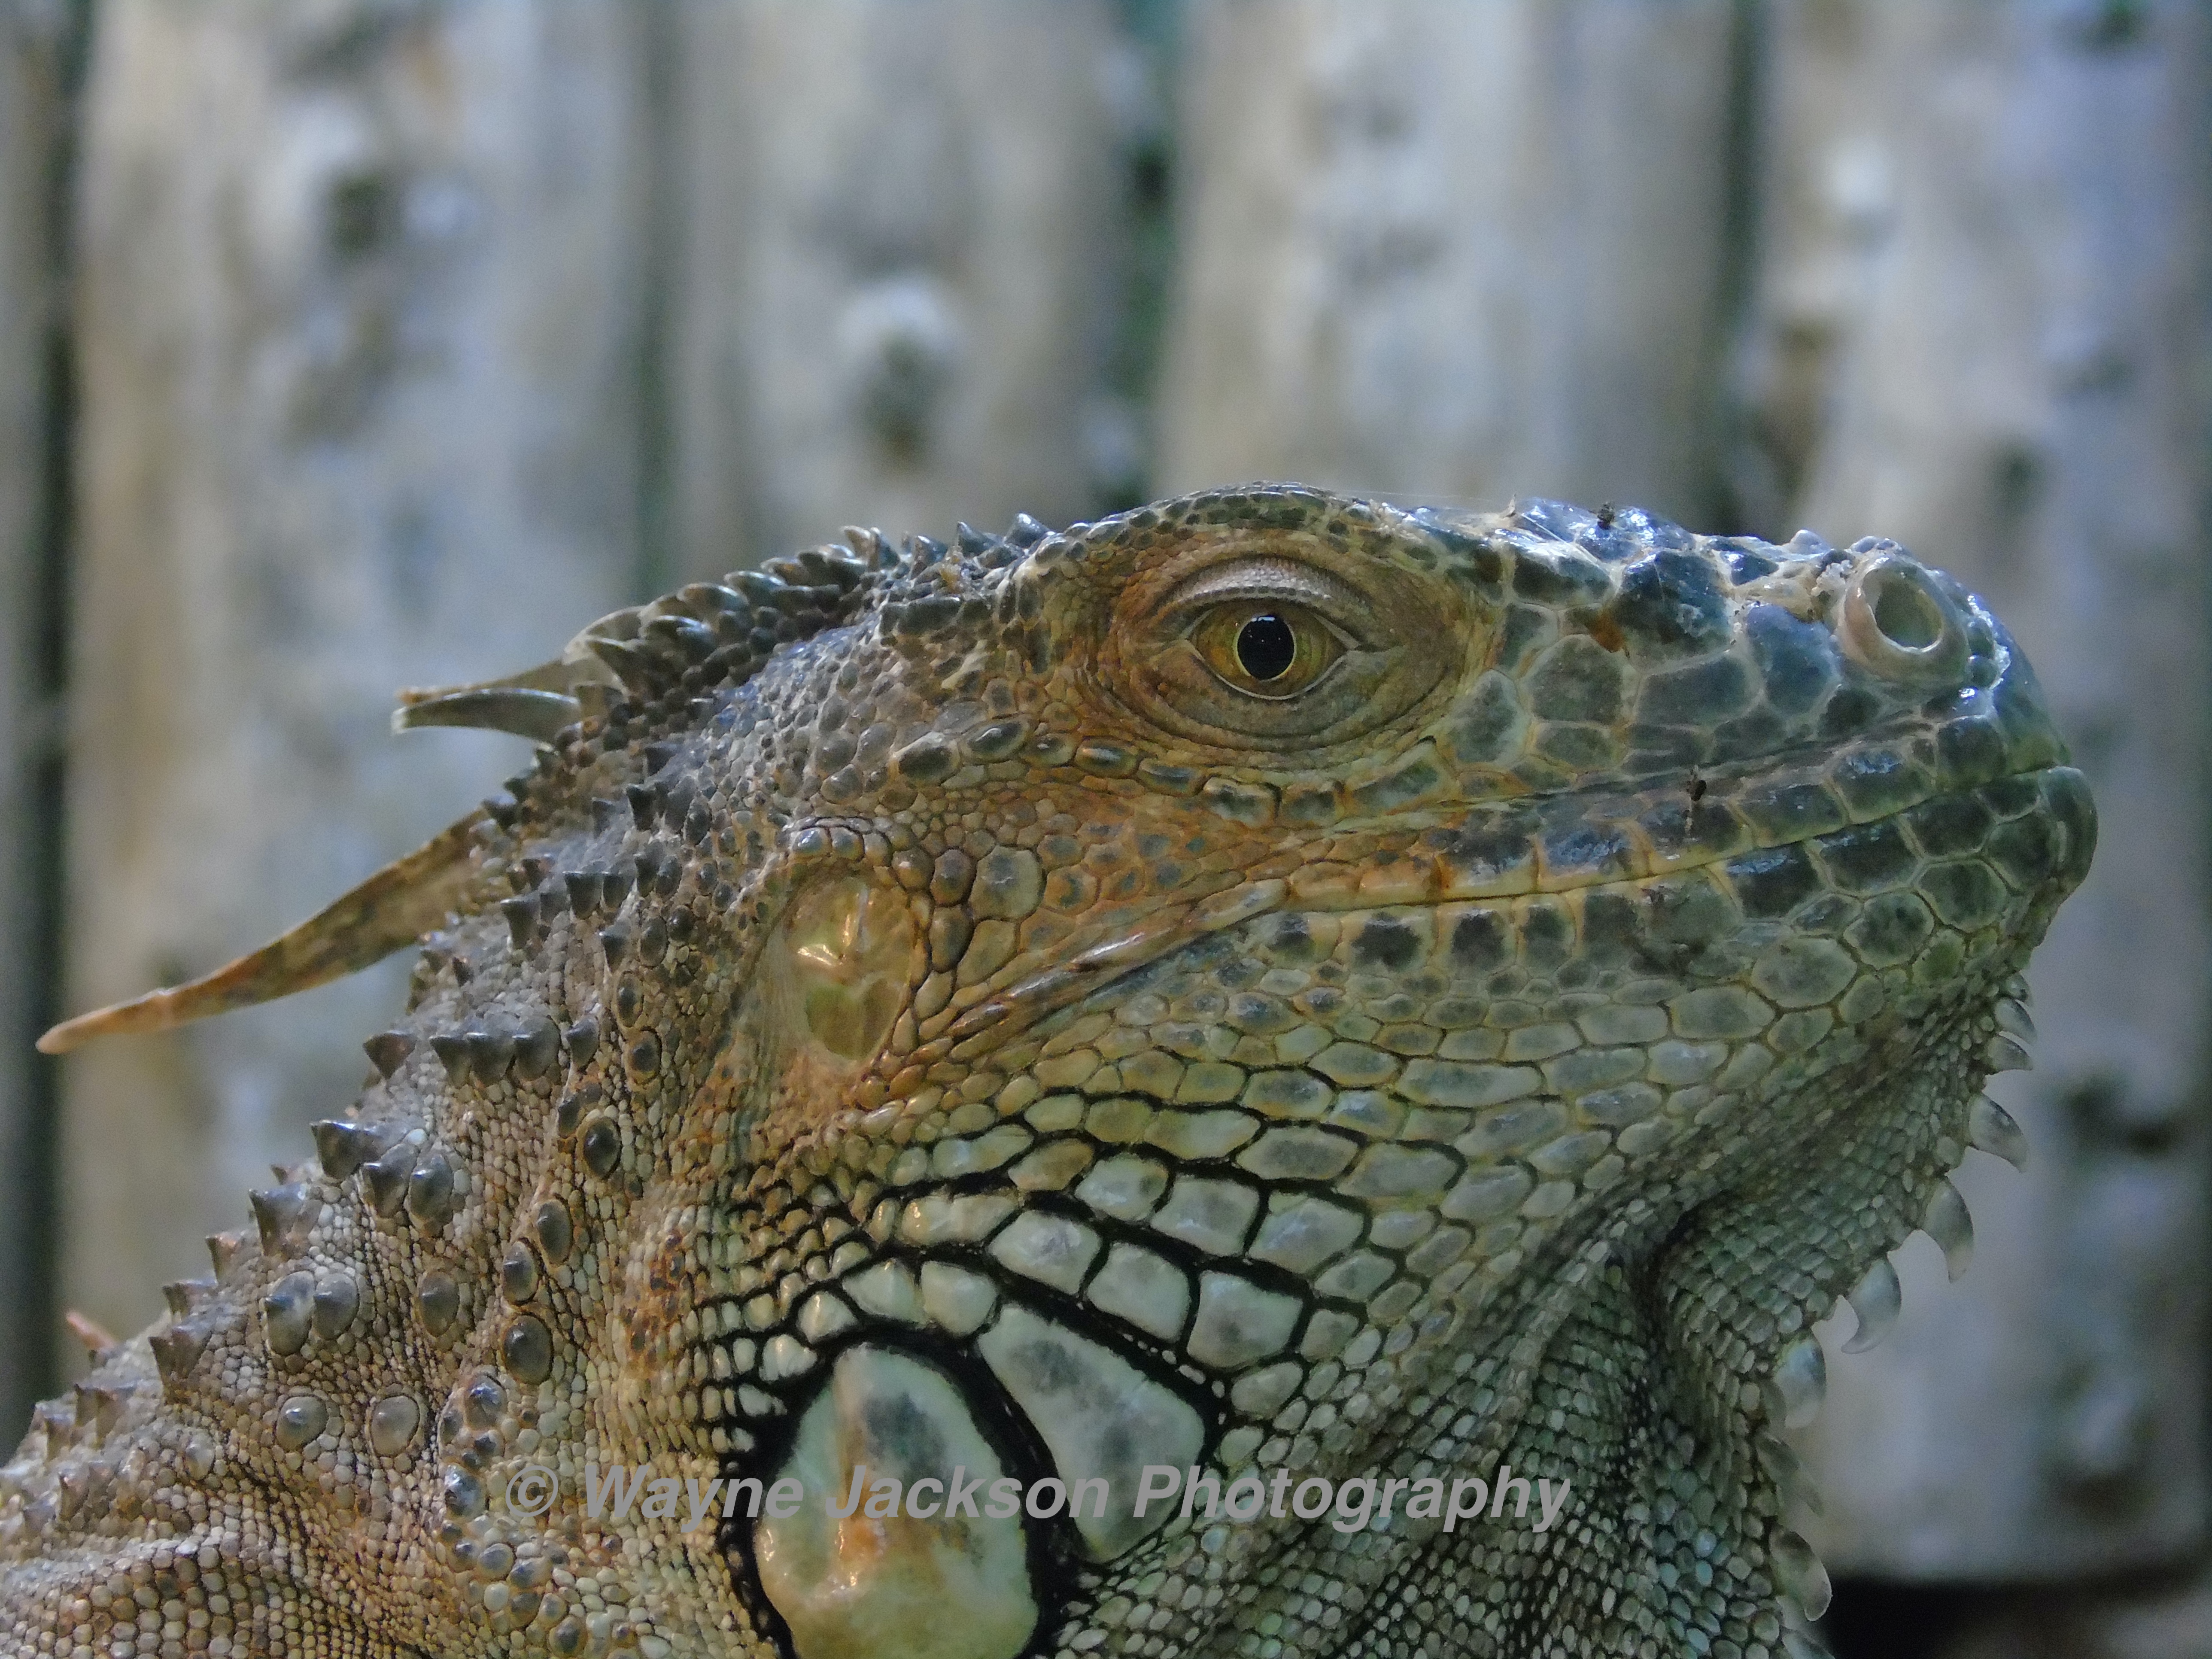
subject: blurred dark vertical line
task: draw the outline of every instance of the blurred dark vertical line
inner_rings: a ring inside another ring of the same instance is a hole
[[[15,624],[24,630],[27,708],[37,714],[36,731],[18,750],[22,775],[8,782],[24,791],[24,839],[18,876],[26,887],[25,935],[16,945],[30,965],[19,1025],[3,1038],[26,1065],[19,1120],[0,1127],[0,1444],[12,1445],[36,1401],[58,1387],[59,1125],[58,1062],[33,1053],[36,1035],[60,1017],[65,886],[66,700],[68,689],[76,382],[74,336],[74,214],[79,118],[93,25],[92,0],[64,0],[53,8],[47,42],[52,127],[42,218],[47,262],[28,611]]]
[[[678,520],[675,502],[678,377],[669,355],[681,347],[672,318],[684,258],[681,218],[684,121],[678,103],[684,82],[678,66],[682,41],[681,0],[644,0],[636,15],[636,58],[644,139],[638,224],[646,243],[638,266],[641,289],[638,304],[637,567],[631,578],[635,598],[642,600],[666,592],[690,562],[673,544]]]
[[[1176,83],[1186,0],[1118,0],[1121,29],[1149,83],[1131,128],[1123,134],[1122,171],[1127,238],[1102,375],[1103,392],[1131,411],[1139,437],[1131,471],[1116,477],[1112,468],[1101,469],[1099,511],[1121,511],[1152,499],[1157,467],[1153,410],[1176,258],[1174,200],[1176,154]]]
[[[1730,54],[1723,222],[1724,248],[1715,292],[1714,357],[1708,380],[1706,426],[1708,450],[1702,470],[1706,521],[1715,533],[1755,533],[1762,528],[1740,486],[1739,447],[1749,441],[1741,367],[1747,333],[1753,325],[1763,220],[1761,195],[1768,176],[1763,149],[1768,60],[1767,0],[1735,0]]]

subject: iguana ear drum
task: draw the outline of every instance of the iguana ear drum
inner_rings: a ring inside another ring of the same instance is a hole
[[[873,1059],[902,1004],[914,960],[915,929],[902,895],[848,876],[812,890],[793,905],[771,950],[769,967],[793,1024],[836,1060],[850,1063]]]
[[[800,893],[778,924],[762,957],[763,1004],[770,1024],[776,1094],[793,1122],[811,1122],[845,1097],[848,1088],[878,1056],[927,964],[907,895],[851,875],[842,875]]]

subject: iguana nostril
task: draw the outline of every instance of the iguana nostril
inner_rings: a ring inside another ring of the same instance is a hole
[[[1952,604],[1917,565],[1891,554],[1869,560],[1853,577],[1844,596],[1838,635],[1844,654],[1886,680],[1930,684],[1957,680],[1965,672],[1968,654],[1965,625]]]
[[[1931,599],[1916,586],[1893,576],[1881,582],[1873,605],[1875,625],[1887,641],[1905,649],[1922,650],[1936,643],[1942,637],[1945,622]]]

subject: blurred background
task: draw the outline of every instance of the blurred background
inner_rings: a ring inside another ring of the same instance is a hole
[[[464,811],[526,758],[519,739],[387,729],[392,690],[520,668],[609,609],[871,523],[901,532],[1086,518],[1187,487],[1266,476],[1476,506],[1532,494],[1645,505],[1706,531],[1894,536],[1988,594],[2033,654],[2102,805],[2101,851],[2035,966],[2040,1066],[1996,1088],[2037,1147],[2025,1177],[1975,1153],[1964,1174],[1980,1257],[1955,1288],[1924,1237],[1899,1252],[1906,1313],[1881,1350],[1831,1360],[1831,1407],[1807,1443],[1827,1505],[1808,1526],[1841,1586],[1827,1628],[1839,1654],[2020,1659],[2212,1656],[2212,1574],[2206,1571],[2208,719],[2212,716],[2212,8],[2201,0],[0,0],[0,1443],[82,1362],[62,1313],[134,1331],[273,1161],[291,1161],[359,1082],[358,1042],[398,1006],[405,965],[182,1033],[40,1061],[29,1040],[54,1017],[201,972],[263,941]]]

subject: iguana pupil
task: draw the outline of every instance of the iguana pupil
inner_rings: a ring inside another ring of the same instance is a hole
[[[1239,664],[1255,681],[1266,682],[1278,679],[1289,672],[1296,658],[1297,639],[1290,623],[1274,613],[1264,613],[1247,620],[1238,632],[1236,647]]]

